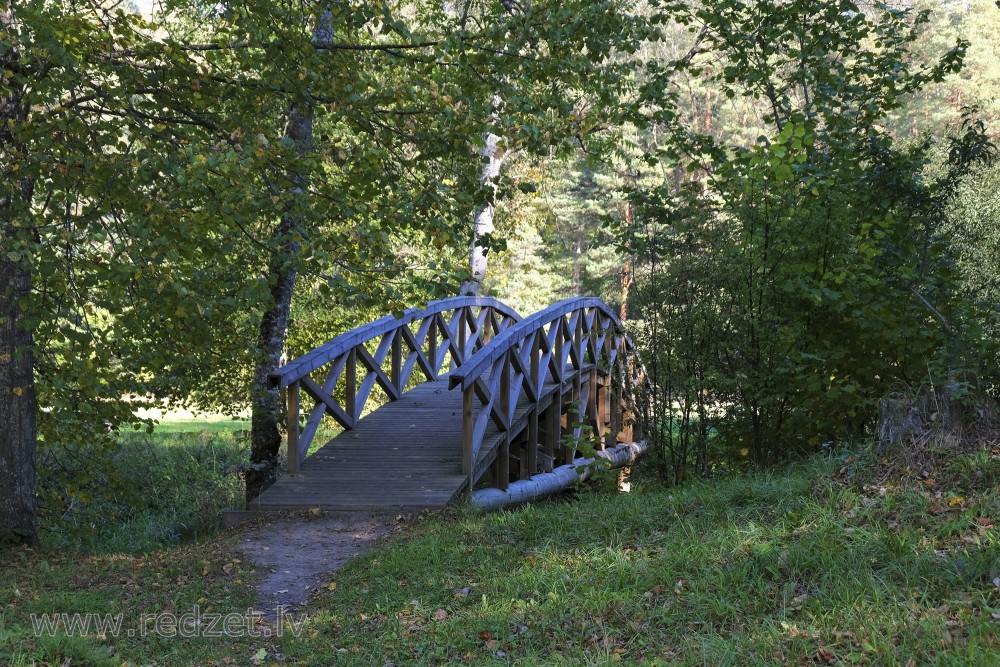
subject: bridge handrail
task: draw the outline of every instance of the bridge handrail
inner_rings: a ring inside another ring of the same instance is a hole
[[[413,308],[405,310],[401,317],[387,315],[373,322],[356,328],[337,336],[307,353],[285,364],[269,375],[272,386],[281,389],[328,363],[335,358],[360,345],[415,321],[425,319],[432,315],[466,307],[489,307],[516,321],[520,321],[521,317],[516,311],[498,300],[488,297],[454,297],[429,302],[424,309]]]
[[[496,299],[485,297],[456,297],[429,302],[424,309],[407,309],[400,318],[389,315],[340,335],[281,367],[269,376],[272,386],[279,389],[287,388],[288,468],[290,473],[297,473],[324,416],[329,415],[346,430],[354,429],[375,385],[379,386],[391,402],[400,399],[414,371],[422,372],[427,380],[436,380],[450,355],[453,368],[458,368],[490,340],[521,319],[516,311]],[[300,399],[302,391],[315,401],[304,428],[299,430]],[[310,374],[331,365],[324,380],[316,381]],[[342,378],[344,382],[343,401],[339,403],[334,393]],[[377,350],[370,351],[366,344],[378,340]],[[416,322],[420,324],[414,332],[409,326]],[[388,372],[382,367],[387,363],[391,366]]]
[[[519,400],[527,394],[528,442],[538,441],[540,413],[545,409],[551,421],[541,427],[546,433],[548,455],[554,458],[563,427],[562,394],[571,387],[573,401],[582,403],[580,422],[591,426],[602,441],[612,440],[622,433],[633,434],[622,416],[622,408],[629,402],[631,388],[642,374],[631,339],[626,334],[616,313],[600,299],[592,297],[576,297],[561,301],[510,326],[449,374],[450,389],[461,387],[463,392],[463,473],[471,490],[491,460],[507,461],[495,448],[509,448]],[[483,451],[488,427],[492,423],[501,437]],[[521,474],[534,475],[537,462],[529,457]],[[496,472],[502,488],[506,486],[506,472],[502,468]],[[580,425],[572,426],[575,441],[580,435]],[[561,455],[571,461],[574,455],[568,450]],[[481,407],[476,414],[475,398]]]
[[[449,374],[449,388],[454,389],[459,386],[464,390],[468,388],[491,366],[494,361],[513,347],[519,344],[531,333],[537,331],[560,317],[573,311],[588,308],[598,308],[614,322],[616,326],[621,327],[619,317],[601,299],[594,297],[573,297],[555,303],[549,307],[520,320],[491,341],[490,345],[480,350],[467,360],[460,369]],[[631,348],[631,339],[627,341]]]

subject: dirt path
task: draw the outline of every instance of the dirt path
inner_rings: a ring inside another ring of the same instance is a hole
[[[272,519],[247,529],[241,539],[239,545],[245,556],[267,574],[258,585],[259,610],[271,614],[278,605],[291,609],[304,604],[315,589],[324,584],[328,575],[342,566],[350,557],[363,552],[376,541],[394,531],[398,525],[394,516],[370,515],[357,515],[341,517],[295,514]]]

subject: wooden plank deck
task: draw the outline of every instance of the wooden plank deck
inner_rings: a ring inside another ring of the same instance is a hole
[[[400,400],[388,403],[362,418],[353,430],[342,432],[303,462],[300,475],[285,475],[253,502],[251,509],[272,511],[317,508],[332,511],[417,511],[421,509],[445,506],[454,500],[466,480],[461,471],[462,453],[462,392],[448,390],[448,382],[446,378],[420,385],[403,395]]]

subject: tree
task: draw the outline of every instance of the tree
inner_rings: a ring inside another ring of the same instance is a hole
[[[928,144],[900,149],[883,128],[885,118],[914,94],[960,68],[965,43],[960,43],[925,67],[912,62],[910,50],[929,14],[829,0],[797,0],[779,5],[722,3],[674,15],[697,36],[688,55],[670,64],[655,62],[648,67],[637,123],[656,124],[660,145],[644,157],[666,175],[683,165],[695,176],[680,184],[674,176],[642,187],[635,196],[639,220],[623,237],[647,259],[641,271],[650,366],[658,391],[654,422],[676,478],[682,478],[692,457],[706,470],[712,434],[724,439],[730,452],[741,452],[763,465],[792,452],[808,450],[824,442],[864,432],[874,419],[876,402],[895,381],[913,381],[929,368],[945,374],[957,363],[973,363],[975,354],[955,355],[956,335],[939,319],[970,324],[957,338],[975,340],[969,302],[962,298],[943,231],[943,204],[982,153],[985,135],[974,130],[957,139],[951,163],[936,179],[924,177],[931,158]],[[681,92],[673,85],[680,74],[695,76],[733,106],[743,100],[757,108],[764,130],[749,146],[682,121]]]
[[[16,246],[9,245],[8,240],[15,236],[15,212],[27,206],[33,196],[33,181],[29,178],[19,178],[7,158],[11,153],[24,151],[24,147],[13,133],[15,123],[23,122],[29,112],[30,103],[23,90],[4,89],[0,98],[0,155],[5,158],[1,169],[5,185],[0,194],[0,320],[0,422],[5,426],[0,432],[0,487],[6,490],[0,497],[0,543],[9,537],[30,542],[37,542],[34,459],[35,454],[36,408],[32,331],[24,322],[23,302],[30,296],[31,272],[23,264]],[[21,60],[20,49],[9,48],[0,55],[0,68],[11,73]],[[0,10],[0,30],[9,31],[14,27],[14,15],[8,7]]]
[[[0,436],[0,481],[17,496],[1,506],[0,529],[33,540],[34,445],[55,471],[61,457],[88,442],[111,442],[116,428],[138,423],[133,408],[146,397],[196,401],[206,407],[247,400],[253,366],[258,387],[278,359],[295,275],[361,304],[400,297],[381,269],[405,279],[414,267],[393,267],[392,257],[403,243],[421,242],[461,252],[462,225],[476,205],[482,164],[468,145],[485,132],[494,93],[507,105],[499,128],[512,146],[535,152],[579,131],[581,108],[599,106],[618,84],[614,81],[587,89],[603,48],[634,39],[641,30],[613,5],[540,3],[515,16],[491,3],[455,18],[437,3],[372,4],[172,3],[152,22],[104,2],[33,1],[4,4],[2,108],[4,182],[0,194],[4,290],[2,404],[11,427]],[[255,441],[253,490],[272,477],[278,443],[271,415]],[[83,477],[48,486],[56,496],[81,498],[98,484]],[[311,29],[327,11],[337,36],[316,38]],[[419,284],[452,293],[457,280],[444,274]]]
[[[215,345],[205,328],[232,313],[239,305],[230,293],[238,280],[199,286],[193,268],[240,260],[235,221],[245,210],[216,217],[221,208],[210,194],[213,173],[232,171],[238,178],[257,173],[260,163],[239,154],[236,123],[226,121],[237,105],[214,111],[204,103],[221,89],[191,52],[150,38],[150,27],[137,16],[97,3],[24,2],[2,6],[3,104],[0,114],[2,167],[0,239],[5,280],[2,294],[4,371],[0,384],[4,426],[0,440],[0,475],[5,501],[0,509],[0,532],[33,542],[38,537],[34,514],[35,448],[40,428],[45,449],[52,453],[65,444],[108,441],[109,428],[135,420],[132,406],[123,397],[156,393],[155,372],[183,366],[162,344],[144,344],[161,327],[174,331],[176,342],[194,358],[204,358]],[[178,186],[165,196],[165,182]]]

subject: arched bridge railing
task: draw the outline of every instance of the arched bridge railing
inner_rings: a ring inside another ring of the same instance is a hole
[[[387,316],[341,335],[283,366],[270,376],[272,386],[281,389],[287,388],[288,466],[289,473],[297,473],[324,416],[329,415],[346,430],[353,429],[376,388],[389,401],[399,400],[414,372],[422,373],[425,380],[436,380],[443,370],[460,368],[491,339],[501,334],[521,318],[514,310],[493,298],[457,297],[431,302],[423,309],[408,309],[401,317]],[[299,431],[300,403],[303,393],[314,401],[304,427]]]
[[[575,298],[562,301],[509,327],[450,374],[450,388],[463,390],[463,472],[470,492],[488,471],[491,485],[506,490],[515,463],[514,478],[527,479],[539,472],[551,472],[556,464],[573,463],[583,427],[588,426],[599,439],[598,450],[619,440],[633,442],[631,389],[638,382],[639,366],[632,361],[633,346],[615,313],[598,298]],[[573,436],[563,442],[563,433]]]

